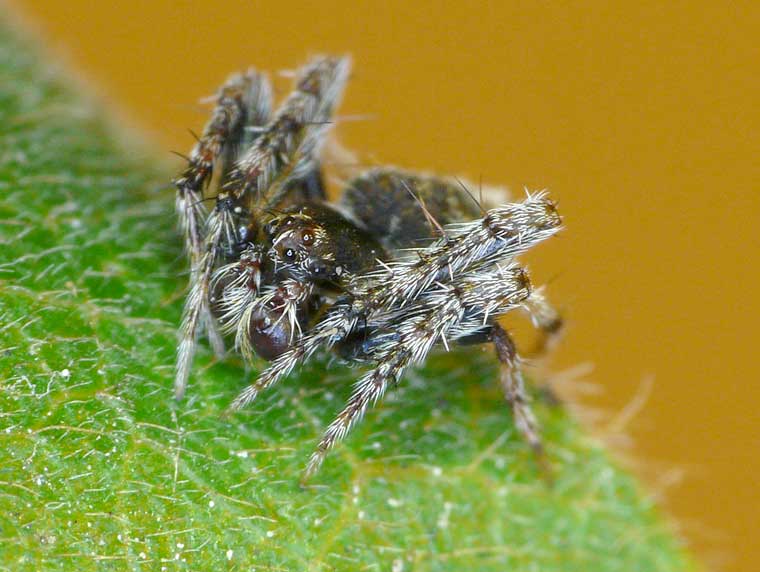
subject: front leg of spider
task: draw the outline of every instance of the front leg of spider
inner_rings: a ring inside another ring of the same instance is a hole
[[[463,276],[448,284],[440,283],[432,290],[407,306],[404,311],[389,319],[383,329],[395,332],[395,336],[373,348],[376,367],[357,382],[349,402],[328,428],[308,464],[304,479],[307,479],[319,469],[328,451],[348,434],[351,428],[362,418],[368,407],[382,398],[389,386],[396,385],[408,367],[423,363],[434,346],[439,342],[445,346],[482,331],[485,323],[517,307],[530,296],[531,286],[524,269],[515,266],[497,267]],[[535,430],[535,424],[530,427]]]
[[[493,208],[481,219],[449,225],[446,238],[436,240],[427,248],[407,250],[408,257],[386,264],[381,264],[371,271],[352,279],[348,288],[350,295],[339,299],[316,324],[260,374],[257,380],[243,391],[232,404],[232,409],[239,409],[254,400],[260,392],[266,390],[291,373],[295,367],[322,349],[330,349],[350,335],[359,324],[367,321],[369,316],[385,310],[402,308],[415,300],[439,282],[453,281],[459,275],[478,270],[491,268],[498,263],[507,263],[523,252],[557,233],[561,226],[561,220],[553,203],[541,192],[519,203],[512,203]]]
[[[177,189],[176,208],[190,263],[190,291],[185,304],[175,376],[175,397],[180,398],[184,395],[200,328],[205,327],[217,355],[224,352],[223,343],[210,312],[208,290],[208,275],[216,262],[218,244],[220,240],[221,223],[215,215],[208,219],[204,203],[204,192],[210,183],[215,165],[222,162],[222,178],[227,176],[231,167],[229,157],[243,139],[246,127],[257,127],[267,120],[271,103],[271,89],[265,77],[252,70],[244,74],[233,74],[219,90],[211,118],[190,154],[188,166],[174,182]]]
[[[182,181],[199,181],[195,198],[200,199],[202,184],[209,180],[214,163],[222,154],[223,147],[228,143],[240,151],[236,160],[230,160],[228,152],[223,158],[228,170],[219,178],[223,183],[216,196],[216,206],[203,224],[196,220],[192,224],[183,218],[187,208],[179,210],[182,227],[196,229],[188,241],[192,267],[190,292],[187,298],[183,315],[175,378],[175,394],[179,399],[184,395],[200,328],[209,314],[209,300],[214,296],[210,284],[222,252],[232,252],[242,242],[249,229],[257,229],[256,212],[265,212],[284,200],[295,187],[293,183],[308,177],[314,172],[319,148],[329,126],[329,120],[346,81],[350,62],[344,58],[317,58],[300,70],[295,89],[265,126],[247,125],[256,128],[248,148],[241,148],[251,137],[250,130],[240,128],[241,116],[268,118],[268,113],[245,113],[233,105],[222,108],[212,119],[199,143],[201,150],[197,164],[200,172],[193,178],[183,175],[176,186],[184,188]],[[226,141],[233,132],[239,135],[235,141]],[[254,98],[241,96],[241,101],[259,101]],[[191,168],[196,164],[191,155]],[[225,129],[218,128],[216,123],[221,123]]]

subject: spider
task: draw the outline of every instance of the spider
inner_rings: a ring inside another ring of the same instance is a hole
[[[500,382],[518,430],[536,452],[542,451],[538,427],[527,398],[514,341],[497,319],[514,308],[524,310],[546,339],[557,332],[562,320],[516,260],[516,256],[559,231],[562,222],[553,202],[543,193],[527,194],[526,199],[485,210],[458,179],[409,172],[391,167],[373,168],[350,179],[337,203],[327,202],[322,173],[322,148],[349,73],[349,58],[319,56],[297,71],[293,92],[272,112],[272,90],[266,76],[253,70],[231,75],[214,96],[214,109],[181,174],[175,179],[177,211],[190,264],[190,286],[184,309],[176,368],[175,393],[178,400],[184,396],[198,339],[204,332],[217,355],[224,354],[224,336],[233,337],[235,348],[249,361],[257,355],[272,362],[231,404],[231,410],[242,408],[319,351],[331,350],[348,363],[369,364],[369,370],[356,383],[348,403],[327,429],[307,465],[305,478],[317,471],[327,453],[402,376],[407,368],[423,362],[436,345],[493,343],[502,368]]]

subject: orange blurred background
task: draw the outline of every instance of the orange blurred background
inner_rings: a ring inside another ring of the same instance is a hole
[[[760,13],[757,3],[631,3],[626,7],[601,1],[573,7],[553,3],[499,4],[351,2],[150,1],[18,0],[14,3],[55,51],[96,85],[101,97],[153,138],[158,154],[188,150],[192,141],[187,129],[201,130],[207,110],[197,100],[212,93],[229,72],[252,65],[268,70],[292,69],[314,52],[349,52],[354,57],[354,74],[340,114],[370,118],[341,124],[341,140],[366,160],[460,175],[513,188],[550,188],[566,221],[566,232],[528,256],[535,282],[550,282],[550,293],[569,319],[567,334],[551,362],[555,372],[591,362],[595,370],[584,375],[601,393],[581,396],[581,404],[605,412],[595,423],[605,437],[620,442],[621,432],[634,437],[626,456],[637,459],[635,469],[678,522],[683,534],[710,570],[755,570],[760,554],[756,540],[760,465],[760,388],[755,344],[760,326],[758,232],[760,209],[758,123]]]

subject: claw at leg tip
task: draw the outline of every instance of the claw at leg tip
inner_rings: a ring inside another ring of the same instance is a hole
[[[325,457],[318,452],[315,452],[311,457],[303,474],[301,478],[301,485],[305,484],[320,468],[324,458]]]

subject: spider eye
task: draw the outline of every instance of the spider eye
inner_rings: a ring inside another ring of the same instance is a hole
[[[272,238],[283,228],[293,224],[295,220],[292,216],[280,216],[272,219],[264,225],[264,231],[266,235]]]
[[[266,235],[270,237],[270,238],[274,236],[276,230],[278,225],[278,221],[277,219],[273,219],[264,226],[264,231]]]
[[[291,248],[287,248],[283,253],[283,257],[286,261],[291,262],[295,260],[296,256],[295,250]]]

